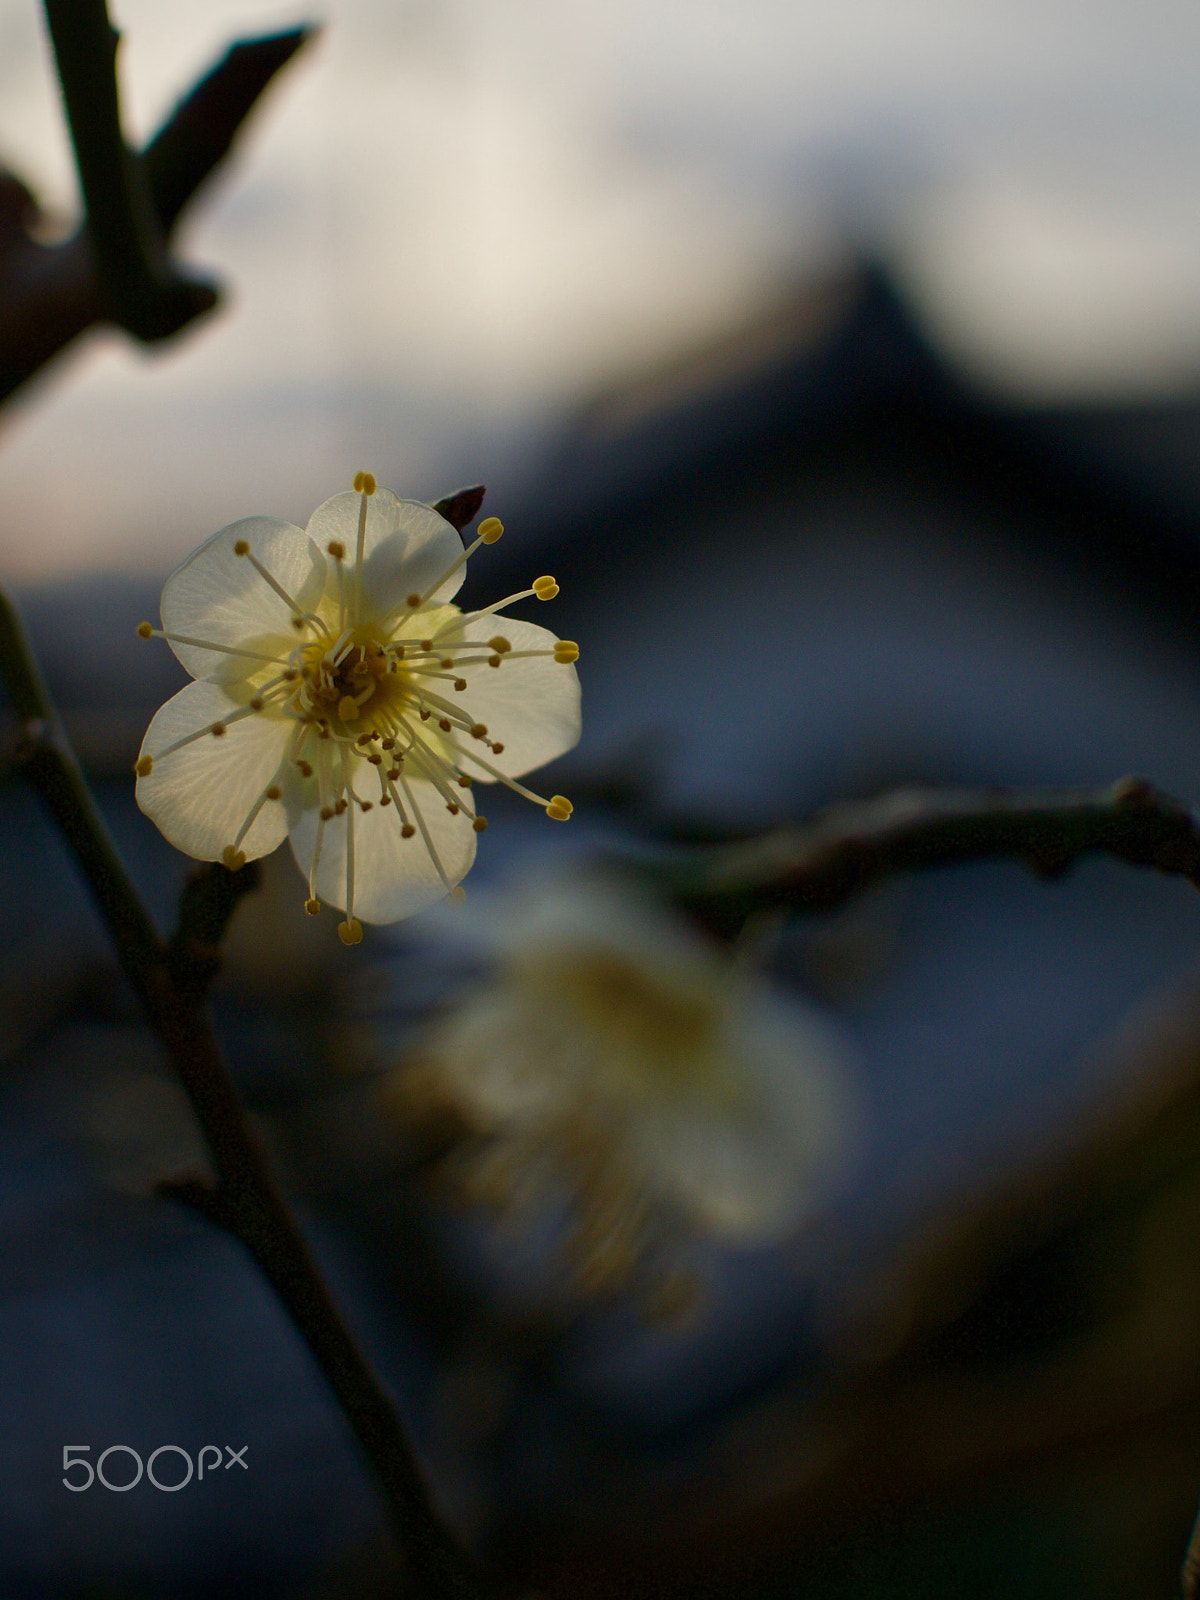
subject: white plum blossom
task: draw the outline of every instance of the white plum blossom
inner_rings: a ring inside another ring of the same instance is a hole
[[[564,1245],[577,1289],[591,1295],[621,1287],[689,1236],[741,1246],[765,1244],[802,1226],[825,1202],[853,1152],[857,1122],[845,1048],[833,1024],[801,1000],[785,998],[674,914],[622,882],[594,874],[529,877],[522,893],[487,903],[454,920],[453,938],[474,938],[489,959],[490,974],[444,1014],[387,1082],[385,1097],[404,1119],[448,1142],[442,1168],[454,1188],[514,1219],[543,1220],[565,1202],[570,1218]]]
[[[463,613],[453,602],[470,556],[504,532],[498,518],[486,518],[468,549],[454,526],[428,505],[399,499],[360,472],[353,488],[318,506],[305,530],[275,518],[252,517],[223,528],[198,548],[167,580],[161,602],[162,630],[143,622],[139,634],[165,638],[193,679],[153,717],[136,764],[138,804],[176,848],[198,859],[221,861],[232,870],[275,849],[287,836],[308,886],[307,910],[315,915],[324,900],[346,913],[338,932],[348,945],[362,939],[361,922],[387,923],[412,915],[451,893],[469,870],[486,820],[477,810],[475,785],[500,782],[543,807],[553,820],[568,820],[573,807],[563,796],[540,797],[516,779],[573,747],[580,733],[578,647],[534,624],[500,615],[517,600],[553,598],[559,587],[549,576],[491,606]]]

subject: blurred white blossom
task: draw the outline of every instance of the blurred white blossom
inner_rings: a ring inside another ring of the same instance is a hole
[[[144,622],[138,632],[165,638],[194,680],[155,714],[136,765],[138,803],[177,849],[235,870],[288,838],[309,886],[306,908],[315,915],[323,899],[346,911],[339,930],[344,943],[358,943],[362,921],[386,923],[411,915],[450,893],[470,869],[485,820],[472,801],[473,784],[500,781],[565,821],[573,808],[563,796],[539,797],[515,779],[575,745],[580,728],[576,646],[531,623],[499,616],[518,599],[551,600],[559,588],[548,575],[496,604],[465,613],[452,603],[471,553],[501,537],[501,522],[487,517],[469,550],[455,528],[428,505],[398,499],[361,472],[352,491],[337,495],[317,508],[305,530],[266,516],[237,521],[211,537],[166,581],[160,632]]]
[[[762,1244],[801,1227],[825,1200],[855,1143],[847,1058],[833,1027],[811,1007],[784,997],[678,918],[625,885],[592,876],[527,881],[522,897],[474,904],[467,916],[489,958],[490,973],[427,1033],[419,1050],[387,1080],[388,1101],[409,1121],[435,1129],[445,1141],[443,1169],[458,1193],[532,1225],[566,1210],[565,1252],[576,1287],[586,1293],[621,1288],[666,1247],[691,1236],[740,1245]]]

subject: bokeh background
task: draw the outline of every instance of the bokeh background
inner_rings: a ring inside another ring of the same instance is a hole
[[[1138,769],[1175,794],[1200,797],[1200,281],[1195,10],[1182,4],[859,3],[346,3],[275,88],[187,232],[186,251],[229,285],[220,313],[152,357],[99,333],[16,399],[0,423],[0,554],[102,801],[164,926],[186,869],[134,809],[128,770],[150,712],[181,680],[167,653],[133,637],[171,567],[218,525],[260,511],[301,522],[360,467],[418,498],[482,480],[509,531],[472,582],[478,600],[548,569],[563,583],[554,624],[582,644],[586,738],[550,777],[577,802],[572,849],[748,830],[903,783],[1094,785]],[[845,1041],[862,1119],[859,1165],[817,1226],[769,1250],[708,1253],[708,1297],[686,1328],[648,1323],[633,1304],[562,1320],[515,1316],[475,1236],[424,1198],[373,1109],[366,1060],[464,977],[421,923],[344,951],[301,915],[299,882],[282,856],[236,923],[217,1009],[235,1072],[374,1357],[401,1394],[447,1505],[482,1548],[553,1595],[1170,1595],[1200,1488],[1199,903],[1186,886],[1099,861],[1047,885],[1008,862],[927,875],[767,941],[772,980],[822,1011]],[[388,1593],[395,1567],[366,1475],[304,1354],[235,1247],[151,1191],[154,1177],[201,1161],[188,1116],[121,988],[59,842],[6,780],[0,869],[7,940],[0,1117],[2,1474],[0,1557],[12,1595]],[[68,147],[37,7],[0,3],[0,153],[66,228],[76,207]],[[303,20],[292,11],[156,3],[120,8],[129,128],[143,136],[230,36]],[[250,1439],[253,1474],[197,1493],[69,1496],[59,1484],[63,1443],[199,1444]],[[542,820],[497,803],[477,873],[517,884],[546,843]]]

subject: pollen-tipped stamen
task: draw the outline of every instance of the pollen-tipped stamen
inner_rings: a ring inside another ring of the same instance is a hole
[[[447,893],[451,892],[451,885],[443,867],[425,821],[406,778],[402,776],[399,781],[403,789],[432,862]]]
[[[247,541],[240,540],[235,543],[234,550],[235,554],[248,560],[254,568],[273,590],[289,607],[293,615],[293,623],[305,623],[320,627],[320,619],[305,611],[298,603],[258,559],[251,550]]]
[[[240,647],[233,647],[194,637],[181,635],[159,629],[155,629],[146,624],[140,624],[138,631],[140,637],[148,639],[152,637],[159,638],[171,643],[180,643],[236,657],[242,657],[285,667],[289,664],[287,658],[278,657]]]

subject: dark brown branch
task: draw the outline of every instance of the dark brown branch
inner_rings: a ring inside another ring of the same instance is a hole
[[[44,0],[85,206],[94,273],[105,317],[147,343],[168,336],[217,303],[215,286],[187,278],[175,268],[167,252],[165,233],[155,215],[141,160],[126,145],[122,131],[116,69],[119,35],[109,21],[106,0]]]
[[[147,147],[140,161],[140,190],[149,199],[150,225],[166,248],[183,207],[228,153],[235,135],[269,81],[311,35],[311,29],[298,29],[236,44],[177,107]],[[37,208],[26,194],[18,226],[10,226],[6,213],[0,236],[0,401],[4,400],[88,328],[114,314],[104,303],[86,227],[58,245],[41,244],[25,231]],[[23,189],[18,180],[7,175],[3,186],[15,205]],[[61,10],[72,13],[75,0],[56,0]],[[131,156],[122,169],[139,168],[138,158]],[[108,146],[113,151],[111,107]],[[111,80],[111,43],[108,47],[108,72]]]
[[[471,1565],[439,1523],[393,1403],[358,1348],[301,1233],[274,1184],[264,1155],[242,1112],[203,1004],[203,983],[180,981],[179,962],[189,928],[216,929],[231,909],[236,886],[217,880],[187,903],[174,951],[162,942],[110,838],[68,746],[11,602],[0,590],[0,674],[23,732],[15,757],[17,765],[51,811],[73,851],[104,918],[125,973],[192,1102],[212,1152],[219,1183],[202,1208],[236,1235],[258,1261],[320,1366],[351,1423],[386,1492],[407,1561],[424,1592],[438,1600],[478,1600],[484,1591]],[[191,1204],[201,1203],[193,1187],[184,1191]]]
[[[663,888],[725,932],[733,931],[756,908],[772,905],[826,912],[878,881],[903,872],[994,857],[1014,857],[1042,877],[1057,877],[1083,855],[1100,854],[1185,877],[1200,888],[1200,821],[1189,808],[1154,789],[1144,778],[1127,778],[1104,790],[1055,792],[1019,790],[953,791],[902,790],[873,800],[832,805],[808,825],[776,830],[752,840],[698,851],[659,870]]]

